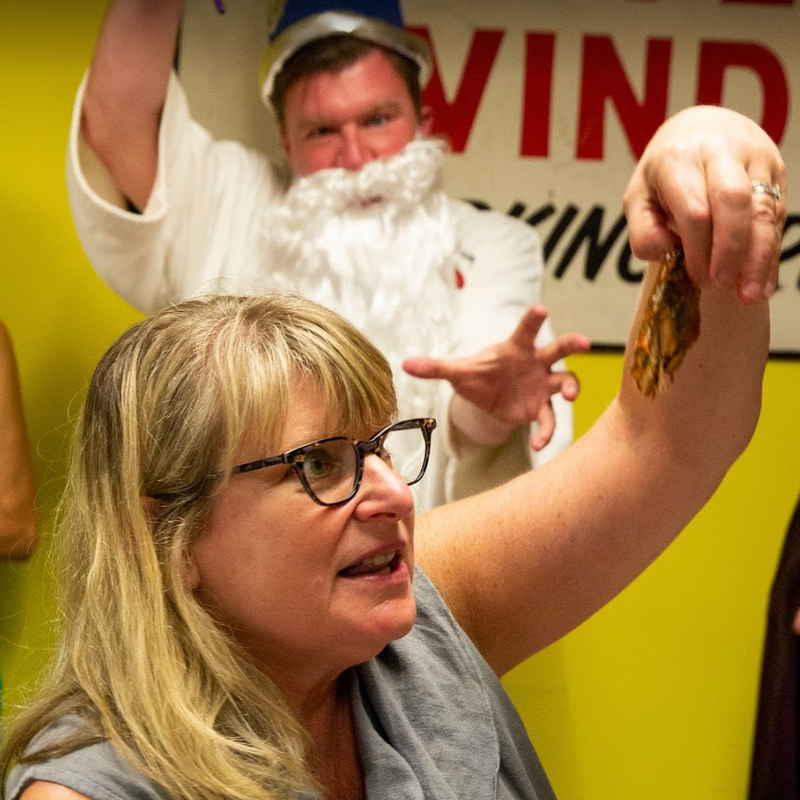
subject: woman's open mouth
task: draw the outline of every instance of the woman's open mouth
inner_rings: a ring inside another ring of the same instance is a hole
[[[380,575],[389,574],[397,569],[400,560],[399,551],[391,551],[391,552],[370,557],[340,571],[338,574],[344,577],[360,577],[370,575]]]

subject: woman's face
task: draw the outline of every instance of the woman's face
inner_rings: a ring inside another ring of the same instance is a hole
[[[387,643],[408,633],[416,615],[412,591],[414,502],[411,491],[402,478],[375,455],[365,457],[362,483],[356,496],[342,506],[324,507],[311,500],[293,470],[283,464],[232,476],[222,491],[213,499],[207,527],[191,549],[190,582],[200,601],[227,627],[276,682],[289,675],[292,681],[314,680],[315,672],[336,674],[377,654]],[[254,438],[245,440],[236,463],[253,461],[328,436],[342,434],[324,428],[321,398],[317,390],[299,387],[290,398],[291,417],[275,452],[265,453]],[[377,431],[367,430],[360,433],[366,439]]]

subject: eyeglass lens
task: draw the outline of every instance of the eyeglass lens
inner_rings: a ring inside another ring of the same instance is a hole
[[[323,443],[306,452],[302,462],[303,476],[308,486],[318,499],[324,502],[336,502],[346,497],[352,490],[356,475],[356,451],[351,442],[339,438]]]
[[[334,439],[320,444],[304,453],[302,463],[303,474],[308,486],[317,498],[325,503],[334,503],[345,499],[353,491],[357,478],[357,448],[351,441],[344,439]],[[391,466],[410,484],[419,480],[423,471],[426,451],[426,440],[422,430],[416,427],[403,430],[391,430],[383,438],[376,451],[386,463]]]

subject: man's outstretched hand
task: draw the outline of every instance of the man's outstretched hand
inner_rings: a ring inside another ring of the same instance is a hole
[[[404,370],[415,377],[448,380],[452,385],[455,393],[450,410],[450,420],[457,429],[480,444],[498,444],[504,442],[513,430],[521,425],[537,422],[537,431],[530,445],[538,451],[549,442],[555,427],[555,418],[550,399],[557,392],[570,402],[578,396],[579,382],[574,373],[567,371],[553,371],[553,364],[569,355],[588,351],[591,342],[585,335],[577,333],[563,335],[541,349],[535,346],[535,338],[548,313],[544,307],[535,304],[526,311],[516,328],[507,340],[488,347],[473,356],[451,359],[412,357],[403,362]]]

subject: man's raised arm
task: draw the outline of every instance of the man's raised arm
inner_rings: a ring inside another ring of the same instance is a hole
[[[108,10],[94,53],[84,94],[81,118],[81,130],[88,144],[104,165],[120,190],[139,211],[145,207],[153,187],[158,165],[158,130],[174,56],[184,0],[114,0]]]

